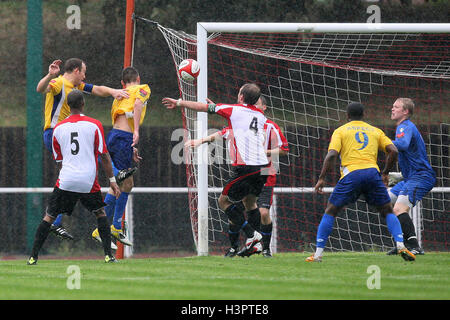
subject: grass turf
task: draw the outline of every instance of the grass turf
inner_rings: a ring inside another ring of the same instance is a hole
[[[323,263],[305,263],[306,253],[289,253],[277,254],[271,259],[255,256],[248,258],[240,258],[226,259],[221,256],[135,259],[126,259],[114,264],[105,264],[101,258],[92,260],[47,260],[42,256],[36,266],[27,266],[25,260],[0,260],[0,300],[47,300],[70,299],[121,300],[294,300],[324,299],[329,300],[401,300],[430,299],[445,300],[450,299],[450,253],[427,252],[424,256],[419,256],[415,262],[404,262],[400,256],[388,256],[383,253],[326,253]],[[380,268],[380,289],[368,289],[367,282],[371,274],[367,269],[374,265]],[[80,289],[69,289],[67,283],[73,283],[68,267],[74,265],[80,269]]]

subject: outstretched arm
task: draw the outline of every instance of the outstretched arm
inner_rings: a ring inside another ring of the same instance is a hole
[[[92,89],[92,94],[97,95],[95,96],[106,97],[111,96],[116,99],[119,100],[126,98],[129,98],[128,92],[124,89],[114,89],[106,86],[102,86],[94,85]]]
[[[204,143],[207,143],[215,141],[215,140],[221,136],[221,131],[219,131],[217,132],[204,138],[198,139],[189,140],[185,143],[185,147],[190,147],[195,148]]]
[[[207,112],[208,110],[208,104],[199,102],[182,100],[180,99],[176,100],[171,98],[164,97],[162,100],[163,105],[165,105],[167,109],[173,109],[177,107],[182,107],[190,109],[199,112]]]
[[[268,156],[279,155],[283,156],[288,154],[288,151],[281,148],[281,147],[277,147],[273,149],[269,149],[266,151],[266,155]]]
[[[319,176],[319,178],[315,186],[315,191],[320,194],[323,194],[323,188],[325,185],[325,178],[330,169],[334,167],[335,165],[336,160],[338,156],[338,152],[336,150],[330,149],[324,160],[321,172]]]

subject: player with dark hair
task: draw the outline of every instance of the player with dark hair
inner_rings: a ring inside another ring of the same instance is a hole
[[[56,60],[51,63],[48,70],[48,74],[43,77],[39,82],[36,88],[37,92],[46,93],[44,113],[44,130],[43,137],[45,148],[52,153],[52,137],[54,128],[56,124],[68,117],[70,113],[70,109],[67,100],[67,96],[74,88],[86,93],[91,93],[95,95],[104,97],[111,96],[118,99],[129,97],[126,91],[121,89],[113,89],[108,87],[89,84],[84,82],[86,73],[86,65],[80,58],[69,58],[64,65],[64,72],[60,76],[62,60]],[[73,236],[62,226],[62,215],[58,215],[51,228],[51,232],[64,239],[68,239],[72,240]]]
[[[121,184],[121,195],[117,200],[110,188],[105,198],[106,207],[105,210],[108,218],[112,217],[111,234],[119,241],[126,245],[131,246],[132,244],[126,236],[122,229],[122,219],[129,195],[134,185],[132,174],[138,169],[132,166],[133,161],[137,163],[141,160],[138,154],[137,146],[139,141],[139,129],[145,117],[147,103],[151,92],[148,84],[140,84],[140,77],[138,71],[133,67],[128,67],[123,69],[121,82],[129,94],[129,98],[119,100],[115,99],[112,104],[111,115],[113,128],[108,135],[107,142],[107,146],[112,158],[114,173],[125,178]],[[101,241],[98,229],[94,229],[92,236],[95,240]]]
[[[436,175],[428,160],[424,141],[420,133],[415,125],[410,119],[413,114],[415,104],[410,98],[399,98],[394,102],[391,112],[391,119],[395,121],[397,126],[395,139],[393,143],[399,151],[399,156],[398,160],[399,166],[403,180],[396,184],[389,192],[391,199],[394,204],[394,213],[398,218],[402,227],[405,245],[413,254],[424,254],[418,243],[414,225],[409,215],[409,211],[413,207],[433,188],[436,182]],[[390,254],[397,254],[397,248],[395,247],[387,253]]]
[[[242,256],[249,256],[252,254],[262,252],[263,257],[272,257],[270,246],[272,231],[272,221],[270,215],[270,209],[273,199],[273,190],[276,183],[276,177],[277,171],[273,166],[269,167],[271,171],[263,188],[257,200],[257,204],[259,209],[259,214],[252,211],[253,215],[247,216],[248,222],[254,229],[262,234],[262,246],[256,245],[251,253],[244,249],[238,252],[240,231],[238,226],[233,225],[229,220],[229,229],[228,234],[230,242],[230,247],[225,254],[225,257],[233,257],[237,255]],[[264,128],[266,132],[266,136],[265,147],[268,159],[272,164],[271,157],[274,156],[285,155],[289,152],[288,143],[279,126],[274,122],[268,119]],[[186,147],[197,147],[202,144],[212,142],[221,137],[228,140],[230,127],[227,127],[205,138],[200,139],[188,140],[185,144]],[[267,105],[266,99],[261,95],[255,106],[265,112]],[[229,151],[233,147],[229,145]]]
[[[396,241],[396,245],[403,259],[407,261],[415,261],[415,256],[405,247],[400,223],[394,214],[386,186],[389,179],[388,175],[397,160],[398,150],[389,138],[385,135],[383,131],[363,121],[364,113],[364,106],[359,103],[350,103],[347,107],[347,116],[349,122],[336,129],[333,133],[318,181],[315,186],[315,192],[323,193],[322,189],[325,185],[325,178],[327,174],[334,165],[338,156],[340,156],[341,164],[341,176],[330,197],[317,231],[316,252],[305,260],[309,262],[321,262],[324,249],[329,236],[332,231],[336,215],[347,205],[356,202],[360,195],[364,195],[366,203],[376,207],[379,212],[385,219],[389,231]],[[385,166],[381,178],[377,162],[378,150],[381,150],[387,154]]]
[[[71,112],[69,117],[55,125],[52,140],[52,151],[54,159],[62,164],[57,181],[49,200],[45,215],[37,229],[30,257],[26,264],[34,266],[37,262],[39,253],[50,231],[51,226],[59,213],[71,215],[76,204],[79,200],[83,206],[97,217],[97,222],[100,235],[103,241],[103,246],[105,257],[105,262],[116,262],[111,252],[111,236],[107,219],[103,208],[105,204],[103,200],[97,174],[97,160],[100,155],[104,170],[110,182],[110,186],[116,197],[121,193],[113,174],[111,160],[106,147],[102,124],[97,120],[83,115],[84,101],[83,94],[77,90],[72,90],[66,98]]]
[[[232,141],[233,149],[230,153],[232,160],[233,171],[218,200],[219,206],[226,214],[230,221],[246,234],[245,249],[251,251],[262,240],[262,235],[253,228],[245,218],[244,213],[238,204],[241,200],[244,205],[247,215],[260,214],[256,200],[262,189],[267,179],[267,168],[269,164],[264,147],[265,135],[264,127],[267,121],[262,111],[255,106],[261,94],[260,88],[255,84],[249,83],[242,86],[239,91],[237,104],[220,104],[185,101],[181,99],[163,98],[162,102],[169,110],[176,107],[187,108],[199,112],[206,112],[224,117],[230,123],[229,140]]]

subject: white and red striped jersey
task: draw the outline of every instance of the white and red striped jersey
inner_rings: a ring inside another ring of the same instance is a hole
[[[215,113],[227,119],[229,126],[228,139],[230,142],[230,146],[229,150],[232,161],[232,165],[267,165],[269,162],[267,158],[264,146],[266,138],[264,127],[267,120],[262,111],[252,105],[240,104],[236,104],[232,105],[228,104],[210,104],[208,112]]]
[[[279,148],[285,151],[289,151],[288,143],[280,128],[276,123],[269,119],[265,122],[264,129],[266,138],[264,146],[266,150],[270,150],[274,149]],[[275,170],[272,165],[269,169],[269,175],[267,179],[266,186],[275,186],[276,182],[276,172],[270,172]],[[229,136],[230,127],[225,127],[220,131],[220,135],[225,139],[228,140]],[[230,145],[227,147],[230,148]]]
[[[54,159],[58,162],[62,161],[62,165],[56,185],[59,189],[63,190],[81,193],[91,193],[100,191],[100,186],[98,182],[97,173],[98,164],[97,161],[99,154],[108,153],[105,141],[103,127],[100,121],[81,114],[82,115],[72,115],[67,118],[56,125],[54,129],[52,142]]]

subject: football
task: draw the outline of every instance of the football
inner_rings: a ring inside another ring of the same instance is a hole
[[[184,59],[180,64],[178,68],[178,72],[180,77],[184,80],[188,82],[191,82],[198,77],[200,71],[200,67],[197,61],[192,59]]]

